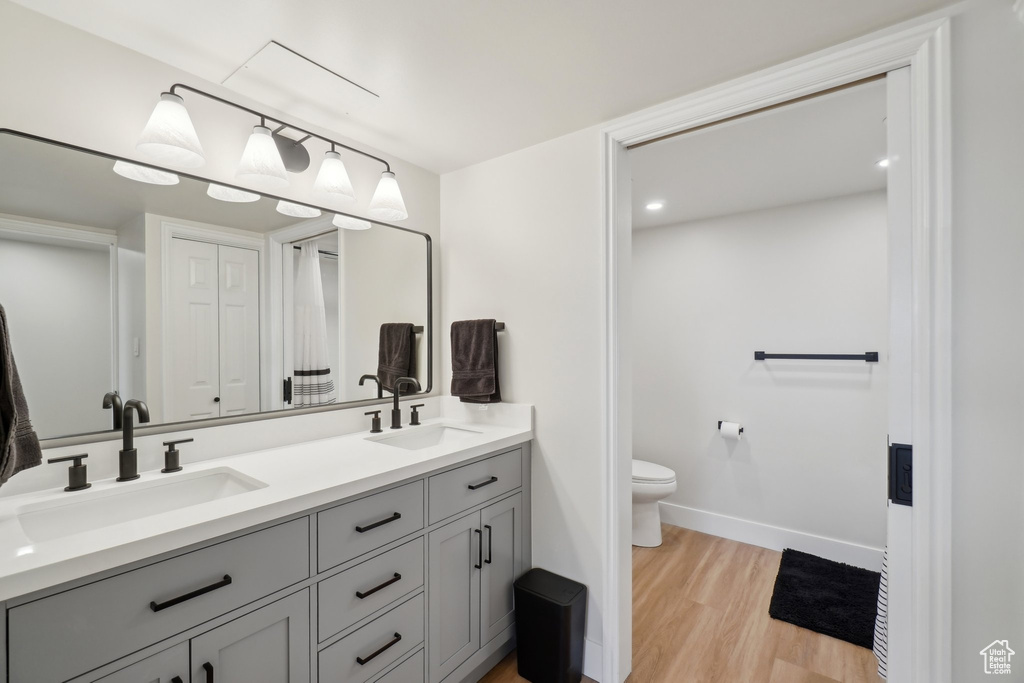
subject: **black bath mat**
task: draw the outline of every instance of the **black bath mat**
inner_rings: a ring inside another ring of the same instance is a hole
[[[880,573],[840,563],[790,549],[784,549],[776,581],[769,610],[771,617],[870,649],[873,641]]]

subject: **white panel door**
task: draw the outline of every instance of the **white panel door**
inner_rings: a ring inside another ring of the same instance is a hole
[[[259,281],[258,252],[254,250],[219,245],[218,265],[220,282],[219,301],[220,416],[260,412],[260,366]]]
[[[218,271],[218,245],[175,238],[171,244],[168,302],[170,310],[168,321],[171,327],[166,337],[171,343],[166,352],[169,356],[169,376],[165,379],[169,401],[166,412],[166,421],[171,422],[219,416],[220,368],[219,350]]]

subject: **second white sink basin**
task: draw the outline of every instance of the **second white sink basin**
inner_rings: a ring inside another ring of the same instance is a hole
[[[17,518],[26,536],[34,542],[42,542],[169,512],[266,487],[266,484],[227,467],[223,467],[177,476],[167,479],[123,485],[123,490],[114,487],[100,491],[68,494],[68,498],[27,505],[17,510]]]
[[[372,441],[409,450],[417,450],[445,444],[451,444],[482,433],[478,431],[445,425],[430,425],[424,426],[411,427],[396,434],[389,434],[368,438]]]

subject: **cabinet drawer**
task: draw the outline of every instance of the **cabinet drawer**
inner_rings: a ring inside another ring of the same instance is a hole
[[[225,613],[309,577],[308,518],[302,518],[15,607],[8,612],[9,670],[12,681],[63,681]],[[196,596],[174,603],[190,593]]]
[[[423,585],[424,563],[424,540],[419,538],[364,562],[321,582],[318,587],[319,641],[324,640],[384,607],[398,598]]]
[[[429,482],[429,523],[432,524],[505,493],[520,487],[522,483],[522,450],[518,449],[513,451],[430,477]]]
[[[334,644],[319,653],[319,683],[361,683],[374,676],[407,653],[417,648],[422,643],[424,634],[424,597],[419,594]]]
[[[373,550],[423,527],[423,481],[417,481],[318,513],[318,569],[323,571]]]
[[[421,650],[381,678],[375,683],[424,683],[424,652]]]

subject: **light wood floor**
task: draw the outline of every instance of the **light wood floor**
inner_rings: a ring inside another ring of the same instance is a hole
[[[770,618],[767,612],[782,553],[663,524],[664,543],[659,549],[633,548],[633,671],[627,681],[636,683],[879,683],[874,656],[869,650]],[[512,683],[526,681],[516,674],[515,651],[482,679],[483,683]]]

